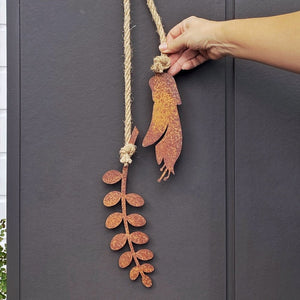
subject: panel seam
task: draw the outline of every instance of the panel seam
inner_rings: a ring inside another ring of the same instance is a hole
[[[19,46],[19,299],[21,300],[21,128],[22,130],[21,121],[21,0],[18,0],[18,5],[19,5],[18,9],[19,19],[19,36],[18,40]]]
[[[226,230],[225,234],[226,238],[226,300],[236,300],[235,265],[235,63],[233,58],[227,56],[226,60],[225,73],[225,192],[226,201],[225,205],[226,209],[225,210]],[[235,19],[235,0],[225,0],[225,20]]]

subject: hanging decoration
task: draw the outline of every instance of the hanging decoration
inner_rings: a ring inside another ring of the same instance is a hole
[[[143,263],[141,264],[139,260],[146,261],[153,258],[153,254],[151,250],[147,249],[141,249],[135,252],[134,243],[139,245],[146,244],[149,240],[148,235],[140,231],[135,231],[130,233],[129,224],[134,227],[140,227],[146,225],[146,220],[142,215],[134,213],[127,215],[126,206],[128,204],[134,207],[140,207],[144,205],[144,200],[140,195],[133,193],[127,193],[127,182],[129,161],[124,163],[121,173],[117,170],[109,170],[103,175],[102,180],[107,184],[114,184],[121,181],[121,191],[111,191],[104,197],[103,204],[107,207],[111,207],[116,205],[121,202],[121,212],[115,212],[109,215],[106,220],[105,225],[108,229],[113,229],[119,226],[123,221],[125,232],[117,234],[111,239],[110,246],[111,250],[117,251],[121,249],[128,243],[130,251],[127,251],[122,254],[119,259],[119,268],[127,268],[134,260],[135,265],[131,270],[129,274],[131,280],[136,280],[140,274],[145,287],[152,287],[152,279],[144,273],[150,273],[154,271],[154,267],[148,263]],[[137,128],[135,127],[130,138],[129,143],[124,146],[120,151],[121,155],[126,155],[130,156],[125,148],[129,145],[134,145],[139,132]]]
[[[145,147],[151,145],[160,140],[155,147],[157,165],[160,165],[163,161],[163,166],[159,169],[162,173],[157,182],[166,181],[172,172],[174,175],[174,166],[182,150],[182,132],[180,120],[177,107],[181,102],[175,80],[170,74],[163,72],[170,67],[170,58],[165,54],[161,53],[161,55],[154,58],[153,64],[151,68],[156,74],[149,80],[149,84],[152,91],[153,102],[154,102],[151,122],[148,130],[142,144]],[[153,0],[147,0],[147,4],[154,20],[160,39],[160,43],[166,43],[166,36],[162,24],[160,16],[158,14]]]
[[[121,191],[111,191],[104,197],[103,204],[107,207],[111,207],[121,203],[121,212],[116,212],[109,215],[106,220],[105,225],[108,229],[114,229],[123,222],[125,233],[116,234],[112,239],[110,245],[111,250],[116,251],[122,249],[127,243],[130,250],[123,253],[119,259],[119,268],[127,268],[133,261],[135,266],[131,268],[129,275],[131,280],[135,280],[141,275],[143,286],[152,287],[152,279],[145,273],[150,273],[154,271],[154,267],[149,263],[142,263],[139,261],[147,261],[153,258],[153,254],[151,250],[147,249],[141,249],[135,252],[134,244],[142,245],[147,243],[149,239],[148,235],[141,231],[136,231],[130,232],[129,224],[134,227],[140,227],[146,225],[146,220],[142,215],[134,213],[127,215],[127,204],[136,207],[140,207],[144,205],[144,200],[140,195],[133,193],[127,193],[127,183],[129,166],[132,162],[132,157],[136,150],[135,144],[139,131],[135,126],[131,133],[132,124],[131,103],[131,67],[132,69],[131,56],[130,19],[130,0],[123,0],[124,10],[124,59],[125,107],[124,138],[124,145],[120,150],[120,161],[123,165],[122,172],[115,170],[108,171],[103,175],[102,180],[107,184],[113,184],[121,182]]]
[[[165,182],[169,177],[172,172],[174,175],[174,166],[180,154],[182,146],[182,133],[180,121],[177,109],[177,105],[181,105],[181,102],[174,78],[165,72],[161,74],[157,74],[150,79],[150,85],[154,103],[151,123],[142,144],[145,147],[153,144],[159,140],[155,147],[157,164],[160,165],[163,161],[164,163],[160,170],[162,173],[158,181],[159,182],[163,179]],[[164,175],[168,172],[167,176]]]
[[[134,245],[145,245],[149,240],[148,235],[141,231],[136,231],[130,232],[129,224],[133,227],[143,227],[146,223],[146,219],[140,214],[135,213],[127,214],[127,204],[137,208],[144,205],[144,199],[139,195],[135,193],[128,193],[127,188],[128,172],[129,166],[132,162],[132,157],[136,150],[136,141],[139,131],[135,126],[132,131],[131,94],[131,70],[132,66],[131,59],[132,58],[130,30],[130,0],[123,0],[124,10],[124,78],[125,88],[124,92],[125,110],[124,135],[124,145],[120,150],[120,161],[123,165],[121,172],[117,170],[110,170],[105,173],[102,178],[103,182],[107,184],[113,184],[120,183],[121,186],[120,191],[115,190],[108,193],[103,199],[103,203],[106,207],[110,207],[120,204],[121,208],[121,212],[114,212],[107,217],[105,224],[106,228],[113,229],[123,224],[125,232],[116,234],[112,239],[110,243],[111,250],[116,251],[121,250],[127,243],[130,249],[119,256],[119,268],[127,268],[133,261],[135,265],[131,269],[129,274],[130,280],[135,280],[140,276],[145,287],[152,287],[152,281],[148,274],[153,272],[154,268],[152,264],[143,262],[152,259],[154,255],[152,251],[146,248],[136,251]],[[159,164],[164,163],[161,169],[162,175],[158,181],[169,179],[170,173],[174,173],[174,165],[180,154],[182,146],[182,132],[177,107],[181,102],[174,78],[163,71],[170,67],[170,60],[167,55],[163,54],[154,58],[154,62],[151,68],[156,74],[149,81],[154,103],[151,123],[148,131],[143,141],[143,146],[148,146],[153,144],[162,138],[155,147],[157,163]],[[164,42],[166,39],[160,18],[156,10],[153,0],[147,0],[147,4],[157,27],[161,42]]]

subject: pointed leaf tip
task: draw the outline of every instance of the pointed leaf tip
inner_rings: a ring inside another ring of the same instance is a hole
[[[103,175],[102,179],[104,183],[109,184],[114,184],[118,182],[122,179],[122,173],[117,170],[109,170]]]

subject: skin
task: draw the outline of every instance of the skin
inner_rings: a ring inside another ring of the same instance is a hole
[[[292,13],[269,17],[245,19],[238,19],[226,21],[213,21],[195,17],[190,17],[184,20],[171,29],[167,36],[167,43],[161,44],[159,48],[161,52],[169,55],[171,62],[171,66],[168,72],[173,76],[182,70],[189,70],[201,64],[210,59],[215,60],[228,55],[238,58],[252,60],[294,72],[300,73],[300,11]]]

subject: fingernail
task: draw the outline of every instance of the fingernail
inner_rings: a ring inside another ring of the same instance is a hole
[[[166,50],[167,48],[167,44],[165,43],[163,43],[159,45],[159,49],[162,50]]]

